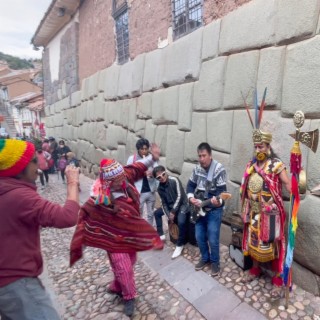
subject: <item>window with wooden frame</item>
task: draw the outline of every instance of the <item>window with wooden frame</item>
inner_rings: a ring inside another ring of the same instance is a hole
[[[177,39],[184,35],[188,34],[202,25],[203,21],[203,0],[172,0],[172,5],[173,27],[173,31],[174,39]]]
[[[113,0],[113,13],[112,15],[115,21],[116,43],[117,56],[117,60],[119,64],[123,64],[128,61],[129,57],[129,40],[128,17],[128,10],[127,1],[123,0]]]

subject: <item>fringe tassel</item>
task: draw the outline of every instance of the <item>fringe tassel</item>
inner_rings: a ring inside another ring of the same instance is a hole
[[[101,187],[99,190],[99,193],[95,201],[95,205],[100,205],[102,204],[107,206],[111,204],[110,190],[108,187],[104,192]]]
[[[291,149],[290,162],[290,170],[292,174],[294,174],[299,175],[301,170],[301,165],[302,157],[300,148],[299,143],[300,142],[296,141],[295,140],[293,148]]]

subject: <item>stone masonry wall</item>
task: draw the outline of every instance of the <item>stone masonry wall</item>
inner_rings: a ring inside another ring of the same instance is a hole
[[[114,30],[114,20],[112,16],[112,1],[96,0],[94,1],[84,1],[80,8],[80,13],[79,17],[80,25],[79,54],[79,75],[80,81],[98,71],[110,66],[116,62],[116,46]],[[170,30],[172,26],[172,9],[171,0],[128,0],[129,29],[129,49],[130,59],[133,60],[139,55],[157,49],[160,42],[167,39],[171,40]],[[221,17],[247,2],[252,0],[204,0],[203,12],[204,20],[204,24],[208,24],[213,20]]]
[[[47,104],[51,104],[62,99],[63,98],[70,95],[79,89],[78,66],[78,56],[79,48],[78,50],[79,35],[78,24],[77,22],[73,22],[61,38],[60,47],[59,80],[51,81],[51,77],[49,64],[50,58],[50,49],[46,48],[43,54],[43,63],[44,85],[44,94]]]
[[[244,168],[252,153],[251,127],[243,105],[242,93],[246,98],[249,105],[253,105],[252,92],[256,86],[261,97],[264,88],[268,86],[267,105],[261,128],[273,133],[273,147],[281,159],[289,166],[289,155],[293,140],[288,134],[294,131],[292,117],[296,110],[302,110],[307,118],[302,129],[306,131],[320,127],[320,54],[319,14],[320,1],[314,0],[278,0],[253,0],[218,20],[163,48],[139,55],[133,60],[121,66],[113,65],[83,80],[81,90],[53,104],[46,107],[46,122],[48,134],[67,140],[67,144],[75,151],[82,164],[84,173],[93,177],[97,174],[99,160],[103,157],[113,157],[125,164],[129,155],[135,151],[135,143],[139,137],[144,137],[159,144],[162,151],[161,163],[172,173],[178,175],[185,185],[197,160],[196,146],[203,141],[208,141],[213,149],[213,157],[225,165],[228,175],[228,188],[234,196],[227,205],[224,219],[228,221],[233,211],[239,209],[239,186]],[[294,282],[316,294],[320,295],[320,223],[319,214],[320,198],[310,195],[310,190],[320,183],[319,159],[320,147],[315,154],[303,146],[303,165],[307,174],[307,193],[301,202],[295,254]]]

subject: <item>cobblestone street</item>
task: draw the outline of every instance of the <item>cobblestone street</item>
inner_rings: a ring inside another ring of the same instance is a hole
[[[106,287],[112,278],[109,262],[104,251],[96,249],[87,248],[83,259],[72,268],[69,268],[69,247],[74,228],[61,230],[55,229],[43,229],[42,234],[42,250],[46,263],[46,270],[43,277],[44,284],[50,291],[63,319],[128,319],[122,314],[123,306],[121,299],[106,292]],[[270,277],[264,276],[246,285],[241,284],[242,270],[233,263],[229,256],[227,247],[221,245],[221,272],[219,277],[210,280],[225,287],[237,297],[242,304],[250,306],[269,319],[293,319],[316,320],[320,319],[320,297],[316,297],[294,285],[293,291],[290,295],[289,307],[286,311],[284,304],[284,299],[273,301],[270,297],[270,291],[272,287]],[[214,300],[206,308],[210,310],[206,313],[188,298],[188,294],[184,295],[171,285],[157,272],[146,264],[142,253],[139,253],[135,271],[138,294],[135,313],[133,319],[149,320],[154,319],[221,319],[215,316],[220,307]],[[43,196],[58,203],[63,203],[66,195],[66,187],[56,175],[50,175],[49,185],[43,190],[38,189]],[[194,264],[198,262],[199,257],[198,248],[187,244],[183,252],[184,259]],[[91,180],[81,174],[81,202],[86,201]],[[174,247],[167,234],[166,248],[172,252]],[[233,317],[229,313],[228,319],[244,319],[238,314]],[[200,271],[194,274],[210,274],[207,266],[204,273]],[[246,320],[251,319],[247,315]]]

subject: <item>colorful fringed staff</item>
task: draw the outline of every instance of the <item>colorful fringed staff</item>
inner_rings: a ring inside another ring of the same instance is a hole
[[[307,141],[318,141],[318,129],[311,132],[303,132],[302,136],[300,130],[304,123],[304,115],[302,111],[297,111],[294,116],[294,124],[296,128],[295,141],[291,150],[290,159],[291,184],[290,207],[288,217],[288,241],[283,275],[283,280],[286,287],[286,308],[288,308],[289,292],[292,288],[292,266],[295,243],[295,238],[298,225],[298,220],[297,220],[300,203],[299,186],[299,177],[302,167],[302,158],[299,141],[308,146],[313,151],[317,149],[317,145],[308,145],[301,140],[301,136]]]

